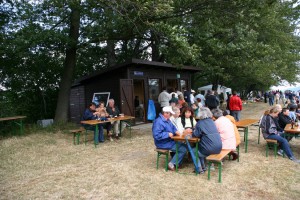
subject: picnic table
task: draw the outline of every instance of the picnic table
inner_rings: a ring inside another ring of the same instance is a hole
[[[10,117],[0,118],[0,122],[3,121],[11,121],[12,123],[13,124],[19,127],[20,129],[20,134],[21,136],[24,132],[23,119],[27,117],[25,116],[12,116],[14,117]]]
[[[287,124],[285,127],[284,131],[284,135],[287,136],[295,137],[300,134],[300,126],[294,126],[292,130],[292,128],[291,124]]]
[[[189,135],[187,134],[184,134],[180,135],[176,135],[171,138],[176,142],[176,155],[175,153],[176,159],[176,172],[178,172],[178,142],[186,142],[185,136]],[[198,163],[198,142],[201,140],[198,138],[194,138],[190,137],[189,139],[188,137],[188,141],[191,143],[196,143],[196,152],[195,157],[196,155],[196,160]],[[197,172],[195,169],[195,173],[197,174]]]
[[[257,119],[245,119],[241,120],[235,123],[238,129],[239,128],[240,128],[244,130],[244,135],[245,149],[245,153],[247,153],[248,149],[248,130],[249,126],[253,125],[259,122],[259,120]]]
[[[132,116],[125,116],[127,115],[120,117],[122,116],[112,118],[108,118],[108,119],[104,121],[98,120],[86,120],[79,122],[82,124],[88,125],[95,126],[94,136],[94,140],[95,148],[99,143],[99,137],[98,133],[99,128],[98,126],[99,124],[110,123],[116,121],[128,121],[136,118]],[[121,122],[120,124],[120,136],[121,134]],[[131,129],[130,131],[130,136],[131,134]]]

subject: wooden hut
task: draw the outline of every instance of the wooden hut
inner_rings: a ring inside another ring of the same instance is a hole
[[[102,70],[83,77],[75,81],[71,89],[70,102],[70,121],[77,123],[79,122],[84,111],[88,104],[93,101],[94,94],[96,93],[105,94],[107,91],[110,94],[109,98],[114,98],[115,102],[123,114],[132,116],[141,117],[140,121],[145,122],[147,121],[148,98],[153,100],[158,111],[160,106],[156,100],[164,85],[169,89],[172,88],[177,88],[180,90],[184,87],[191,90],[191,85],[192,75],[200,70],[198,68],[190,66],[177,67],[170,64],[136,59],[131,59],[130,61],[108,68]],[[137,95],[144,114],[143,116],[137,116],[139,113],[134,105],[134,100]]]

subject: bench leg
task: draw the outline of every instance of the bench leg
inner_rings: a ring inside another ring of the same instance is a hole
[[[269,144],[267,142],[266,147],[266,157],[268,157]]]
[[[165,171],[168,171],[168,164],[169,156],[168,158],[169,154],[168,152],[165,156],[166,156],[165,165]]]
[[[260,142],[260,134],[261,128],[259,128],[258,131],[258,145]]]
[[[245,153],[247,153],[248,149],[248,126],[247,128],[246,126],[245,130],[244,134],[245,133],[244,137],[245,141]]]
[[[277,144],[278,143],[274,144],[274,153],[276,159],[277,157]]]
[[[221,183],[222,175],[222,164],[220,161],[218,164],[218,169],[219,167],[218,171],[219,169],[219,183]]]
[[[156,168],[158,169],[159,158],[160,154],[161,153],[157,152],[157,157]]]
[[[80,132],[76,133],[77,143],[78,146],[79,144],[80,133],[78,133]]]
[[[76,137],[76,133],[73,133],[73,144],[76,145],[75,139]]]
[[[209,160],[208,165],[208,180],[210,180],[210,176],[211,166],[211,162]]]
[[[238,144],[237,148],[238,158],[237,160],[239,163],[240,159],[240,148]]]

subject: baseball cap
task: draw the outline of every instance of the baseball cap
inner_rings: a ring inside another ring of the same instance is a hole
[[[161,111],[166,112],[170,112],[171,114],[175,114],[174,111],[173,111],[171,106],[167,106],[163,107],[163,110]]]
[[[191,93],[195,93],[195,90],[191,89]]]

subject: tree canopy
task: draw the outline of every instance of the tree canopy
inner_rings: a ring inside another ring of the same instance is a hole
[[[273,0],[237,0],[233,1],[223,0],[201,0],[197,1],[187,0],[125,0],[121,1],[87,0],[68,0],[64,1],[54,0],[27,1],[13,0],[1,0],[0,5],[0,57],[0,85],[7,90],[2,91],[3,97],[0,105],[9,105],[7,109],[2,109],[0,115],[10,115],[14,112],[27,115],[33,121],[43,118],[51,118],[55,117],[56,121],[66,121],[68,110],[68,97],[71,85],[74,79],[97,70],[109,67],[125,61],[129,58],[136,58],[171,63],[179,67],[183,65],[193,65],[202,69],[201,73],[195,75],[194,86],[211,83],[215,85],[220,84],[231,87],[238,91],[265,90],[283,80],[292,83],[298,81],[300,50],[299,35],[294,34],[299,25],[300,6],[296,0],[287,1]]]

